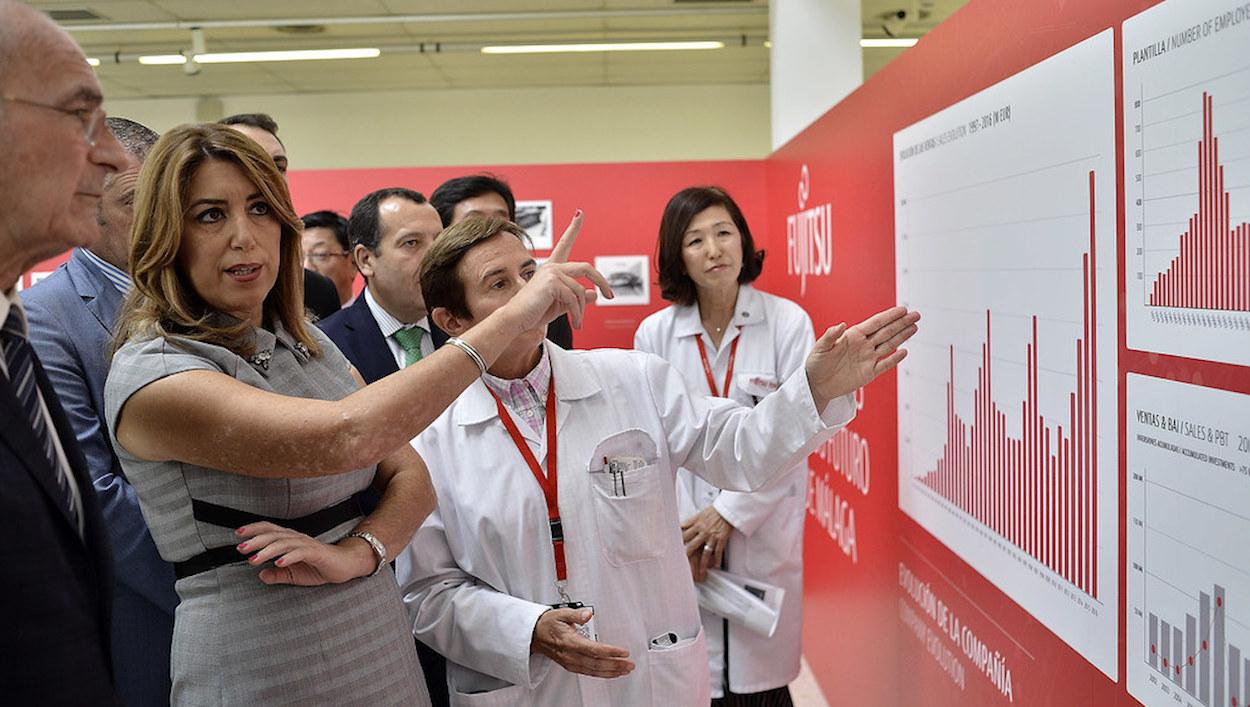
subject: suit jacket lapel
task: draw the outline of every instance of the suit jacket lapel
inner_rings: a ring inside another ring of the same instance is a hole
[[[399,370],[392,353],[366,301],[363,291],[350,308],[345,326],[353,331],[360,345],[357,352],[361,374],[370,383]]]
[[[89,549],[89,553],[93,561],[100,601],[98,608],[102,626],[110,626],[112,606],[113,568],[113,551],[86,459],[77,443],[76,434],[61,405],[41,364],[36,356],[35,361],[36,380],[48,410],[75,482],[78,486],[84,530],[81,538]],[[62,515],[71,526],[76,536],[77,530],[67,512],[63,510]],[[60,493],[55,481],[48,477],[56,494]],[[63,504],[57,501],[56,506],[63,509]]]
[[[105,330],[111,334],[122,303],[122,294],[104,276],[96,267],[90,264],[80,250],[75,249],[66,265],[70,278],[77,293],[82,299],[87,308]]]
[[[74,524],[64,504],[62,492],[54,476],[57,470],[48,468],[48,463],[32,430],[25,410],[17,399],[10,382],[5,378],[0,386],[0,437],[43,490],[66,523]],[[51,412],[53,405],[48,398],[50,392],[42,367],[36,362],[35,379],[46,404]],[[89,478],[85,490],[91,490]],[[81,479],[79,485],[82,490]]]

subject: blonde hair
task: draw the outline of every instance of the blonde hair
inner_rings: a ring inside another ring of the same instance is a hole
[[[292,206],[286,183],[270,157],[250,139],[229,127],[217,124],[180,125],[164,134],[154,145],[142,168],[135,198],[129,265],[134,286],[127,298],[114,336],[115,349],[132,340],[162,337],[177,337],[222,346],[246,357],[254,353],[249,324],[221,317],[192,287],[188,275],[179,268],[178,255],[181,248],[189,186],[197,170],[210,159],[234,163],[261,193],[281,227],[280,256],[277,281],[264,300],[263,320],[277,319],[291,336],[317,355],[320,351],[310,332],[303,305],[302,224]]]

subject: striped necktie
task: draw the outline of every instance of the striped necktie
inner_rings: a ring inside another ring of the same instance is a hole
[[[408,328],[396,330],[392,335],[400,345],[404,352],[404,367],[406,368],[422,358],[421,345],[425,332],[421,327],[413,326]]]
[[[27,340],[24,316],[17,306],[12,306],[0,334],[0,343],[3,349],[10,383],[20,405],[25,414],[35,438],[55,478],[60,494],[60,500],[74,523],[78,521],[69,480],[60,464],[50,428],[41,403],[41,396],[36,382],[33,351]]]

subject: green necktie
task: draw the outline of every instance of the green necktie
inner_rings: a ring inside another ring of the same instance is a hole
[[[393,336],[403,349],[404,353],[404,367],[406,368],[422,358],[421,345],[425,332],[422,328],[415,326],[405,329],[400,329],[394,332]]]

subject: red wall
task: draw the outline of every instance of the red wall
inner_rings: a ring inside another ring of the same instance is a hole
[[[518,200],[549,200],[553,201],[555,238],[559,237],[578,207],[587,215],[572,258],[593,263],[594,256],[648,254],[652,272],[651,305],[590,307],[581,330],[574,333],[577,348],[614,347],[632,348],[634,330],[644,317],[665,305],[656,286],[654,257],[660,217],[667,200],[682,188],[696,184],[718,184],[733,193],[751,223],[766,223],[763,162],[757,161],[712,161],[669,163],[610,163],[567,165],[487,166],[304,171],[291,173],[290,184],[297,211],[302,214],[319,209],[334,209],[346,215],[361,196],[375,189],[392,186],[408,187],[428,195],[445,179],[486,170],[508,180]]]
[[[969,664],[962,692],[900,621],[900,604],[909,601],[899,582],[901,565],[927,583],[1013,666],[1014,705],[1136,705],[1122,686],[1125,673],[1124,568],[1119,568],[1118,683],[1108,679],[898,509],[896,383],[892,374],[867,388],[864,407],[850,429],[866,441],[871,462],[871,488],[866,495],[842,478],[832,465],[814,456],[806,539],[805,654],[832,705],[956,705],[1009,704],[1006,698]],[[844,320],[853,322],[894,302],[893,133],[1109,27],[1115,27],[1117,167],[1123,169],[1120,22],[1156,3],[1152,0],[1033,0],[1029,2],[974,0],[768,159],[770,245],[777,255],[760,283],[765,289],[803,302],[819,329]],[[799,211],[797,191],[803,164],[811,171],[806,206],[831,202],[833,270],[827,277],[807,277],[805,296],[800,296],[800,278],[786,273],[785,217]],[[1136,372],[1250,393],[1250,376],[1236,367],[1126,350],[1123,333],[1123,277],[1119,277],[1119,415],[1123,422],[1125,373]],[[854,513],[857,562],[845,554],[819,521],[844,507]],[[1118,269],[1123,274],[1124,215],[1122,178],[1117,178]],[[1119,557],[1124,558],[1124,493],[1119,499]],[[1120,424],[1119,473],[1124,474],[1124,425]]]

